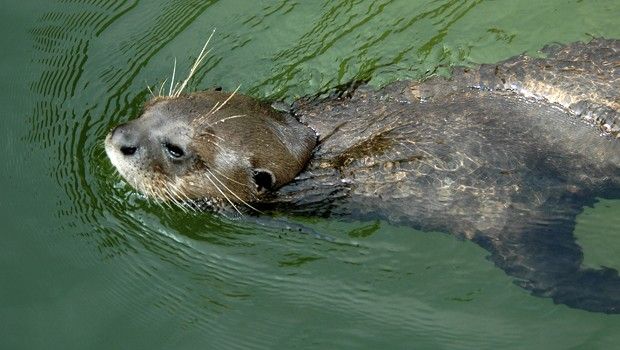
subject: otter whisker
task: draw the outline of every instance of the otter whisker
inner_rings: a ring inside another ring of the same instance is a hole
[[[181,82],[176,82],[178,83],[175,83],[173,90],[174,92],[176,90],[180,83]]]
[[[177,63],[176,56],[174,59],[174,63],[172,77],[170,84],[170,87],[168,96],[171,96],[172,98],[172,94],[175,77],[176,71],[176,67]]]
[[[169,209],[174,210],[174,207],[171,205],[167,195],[164,195],[164,193],[162,193],[160,194],[162,203],[164,203]]]
[[[175,182],[171,184],[173,191],[175,195],[184,205],[187,208],[194,210],[194,207],[191,206],[191,204],[195,204],[193,200],[188,197],[182,189],[178,187],[177,182],[176,180]]]
[[[161,98],[162,94],[163,88],[166,82],[167,82],[167,77],[162,83],[159,89],[158,96],[160,96]]]
[[[204,131],[203,134],[209,136],[211,136],[220,140],[221,141],[225,142],[226,140],[223,138],[213,133],[206,131]]]
[[[225,151],[225,149],[214,141],[209,139],[205,139],[205,141],[209,142],[214,145],[214,146],[219,148],[220,150]]]
[[[167,200],[167,196],[162,190],[161,186],[155,186],[151,184],[150,186],[149,184],[147,191],[144,192],[151,195],[149,196],[156,198],[159,202],[165,204],[168,208],[173,209],[173,208]],[[162,204],[160,204],[162,207],[162,209],[165,209]],[[145,188],[145,186],[142,187]]]
[[[115,167],[114,170],[112,174],[115,178],[115,180],[122,180],[122,176],[121,175]]]
[[[154,197],[154,201],[156,205],[157,204],[160,207],[165,210],[165,208],[163,204],[162,203],[163,201],[158,197]]]
[[[167,191],[169,200],[173,203],[174,203],[177,208],[181,210],[185,213],[189,213],[188,212],[185,207],[184,208],[183,202],[179,201],[175,196],[174,198],[174,194]]]
[[[246,186],[246,187],[250,188],[252,187],[248,185],[235,180],[227,176],[223,173],[214,168],[210,169],[213,170],[215,172],[219,175],[225,178],[230,181],[240,185],[242,186]]]
[[[196,202],[192,199],[188,197],[186,193],[184,192],[182,187],[178,189],[177,189],[179,196],[183,199],[185,203],[188,203],[192,205],[195,205]],[[191,207],[192,209],[194,208],[192,207]],[[176,184],[175,187],[176,189]]]
[[[242,217],[243,215],[243,214],[237,207],[229,198],[220,188],[210,177],[208,174],[205,174],[206,177],[213,185],[231,205]]]
[[[211,115],[216,108],[218,108],[218,107],[220,103],[218,100],[209,111],[206,115]]]
[[[152,97],[155,97],[155,95],[152,90],[150,86],[148,84],[148,82],[146,86],[148,90]]]
[[[234,115],[236,116],[231,116],[223,118],[213,123],[208,125],[207,127],[212,127],[218,124],[229,120],[234,119],[245,117],[247,117],[247,115]]]
[[[151,196],[154,200],[155,203],[163,209],[165,210],[164,203],[168,204],[161,198],[162,197],[158,194],[155,194],[152,190],[151,193],[152,196]]]
[[[157,195],[166,206],[171,209],[175,209],[174,208],[170,202],[170,200],[169,196],[163,189],[159,188],[158,189],[158,193]]]
[[[240,89],[241,85],[239,85],[227,98],[227,99],[220,104],[218,100],[214,105],[209,112],[199,118],[195,120],[195,124],[198,124],[204,122],[208,117],[212,116],[216,113],[228,103],[234,96],[238,91]]]
[[[207,113],[197,118],[190,123],[193,125],[198,125],[202,123],[203,121],[207,119],[207,117],[211,116],[214,110],[218,107],[220,102],[218,100]]]
[[[215,114],[216,113],[226,105],[235,95],[239,90],[242,86],[240,84],[226,99],[223,103],[216,102],[213,106],[210,111],[196,120],[196,123],[201,123],[209,117]]]
[[[178,207],[185,212],[187,212],[184,206],[183,207],[183,203],[175,192],[175,190],[171,187],[171,183],[172,182],[168,181],[164,184],[163,190],[168,194],[170,200]]]
[[[156,193],[151,185],[141,184],[138,187],[139,192],[141,192],[145,195],[150,198],[151,197],[158,198],[160,197],[159,193]],[[137,181],[136,177],[133,177],[131,181],[136,182]],[[140,179],[143,180],[145,179]]]
[[[197,209],[197,205],[195,201],[190,199],[187,199],[183,201],[185,208],[188,209],[189,212],[193,212],[194,213],[198,211]]]
[[[163,183],[161,188],[158,189],[169,203],[172,203],[178,206],[178,204],[170,191],[170,190],[167,183]]]
[[[209,37],[203,47],[191,68],[187,77],[182,83],[179,88],[174,91],[173,97],[179,97],[182,92],[195,73],[197,69],[202,63],[207,56],[212,50],[205,51],[215,32],[215,28]]]
[[[220,104],[220,106],[208,114],[212,114],[211,115],[216,113],[230,101],[235,95],[238,91],[240,89],[241,85],[238,85],[238,86],[229,96],[225,101]]]
[[[190,123],[193,125],[200,125],[203,121],[207,119],[207,117],[211,116],[212,112],[216,109],[219,104],[219,101],[218,100],[213,106],[207,113],[197,118]]]
[[[97,158],[102,157],[105,153],[105,149],[103,149],[99,147],[94,147],[93,151],[93,157]],[[96,146],[98,146],[101,144],[97,143]]]
[[[193,211],[195,211],[195,202],[186,195],[182,188],[179,188],[177,184],[176,178],[174,182],[170,181],[169,183],[171,187],[171,191],[176,198],[180,201],[185,209],[189,209]]]
[[[216,175],[207,168],[206,170],[214,177],[216,181],[217,181],[229,192],[235,197],[242,203],[255,211],[262,214],[262,212],[251,205],[238,196],[238,195],[229,188],[221,181],[219,179]]]

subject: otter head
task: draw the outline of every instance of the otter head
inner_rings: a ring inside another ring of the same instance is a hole
[[[313,131],[289,115],[276,112],[272,108],[249,97],[216,91],[209,91],[174,97],[158,97],[147,104],[139,118],[118,126],[109,133],[105,141],[106,152],[112,163],[127,182],[145,195],[177,203],[203,200],[214,205],[225,203],[249,203],[259,200],[262,194],[290,182],[305,166],[316,144],[316,136]]]

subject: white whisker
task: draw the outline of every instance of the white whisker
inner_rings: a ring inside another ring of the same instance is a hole
[[[229,192],[242,203],[248,207],[254,210],[259,213],[263,213],[262,212],[251,205],[238,196],[238,195],[229,188],[221,181],[218,178],[215,174],[208,169],[207,170],[215,179],[218,182]]]
[[[218,124],[229,120],[238,118],[247,117],[247,115],[233,115],[235,116],[231,116],[223,118],[215,122],[208,125],[206,126],[208,127],[212,127]]]
[[[207,118],[215,114],[216,113],[228,103],[235,95],[238,91],[240,89],[241,85],[239,85],[227,98],[226,100],[221,103],[217,102],[216,103],[211,109],[209,112],[199,118],[198,118],[193,122],[192,123],[196,124],[204,122]]]
[[[244,184],[231,178],[227,176],[223,173],[222,172],[217,170],[213,168],[212,170],[216,172],[216,173],[230,181],[238,184],[244,186],[251,187],[246,184]]]
[[[238,85],[238,86],[229,96],[221,105],[211,112],[208,114],[214,114],[216,113],[233,98],[238,91],[240,89],[241,85]]]
[[[149,87],[148,82],[146,86],[148,90],[152,96],[153,97],[155,97],[155,95],[152,90],[150,86]]]
[[[226,140],[223,138],[213,133],[209,132],[204,132],[205,135],[214,137],[215,138],[216,138],[221,141],[225,142]]]
[[[169,178],[164,186],[166,193],[168,193],[170,200],[178,207],[185,212],[187,212],[184,206],[182,201],[178,196],[176,192],[177,192],[173,187],[172,183]]]
[[[156,204],[160,207],[165,210],[165,208],[163,204],[164,201],[161,200],[161,198],[155,197],[154,200]]]
[[[174,191],[176,194],[177,198],[182,201],[185,208],[191,210],[191,211],[195,211],[195,201],[189,198],[186,194],[182,189],[183,188],[178,188],[176,184],[174,184],[173,187]]]
[[[174,63],[172,77],[170,84],[170,87],[168,96],[172,96],[173,87],[175,78],[176,71],[176,67],[177,63],[176,56],[174,59]]]
[[[214,29],[204,45],[197,58],[191,68],[186,79],[182,82],[178,89],[174,90],[174,94],[170,94],[174,97],[178,97],[182,92],[185,88],[195,73],[197,69],[201,64],[210,52],[212,50],[205,51],[215,32],[215,29]]]
[[[243,215],[243,214],[237,207],[228,197],[217,185],[209,176],[210,175],[206,174],[205,175],[207,178],[222,195],[233,207],[242,217]]]
[[[220,101],[216,102],[209,112],[206,114],[208,115],[212,114],[215,109],[219,106],[220,102],[218,102]]]
[[[167,82],[167,77],[162,83],[159,89],[158,96],[160,96],[161,98],[162,94],[163,88],[166,82]]]
[[[206,142],[210,142],[212,144],[216,147],[223,151],[227,151],[225,149],[214,141],[213,140],[205,139]]]
[[[181,189],[183,188],[178,188],[176,184],[171,185],[173,186],[174,191],[179,199],[190,209],[194,210],[194,208],[189,204],[195,204],[195,202],[187,196],[185,192]]]

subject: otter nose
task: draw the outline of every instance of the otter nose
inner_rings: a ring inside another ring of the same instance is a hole
[[[112,130],[111,135],[111,141],[114,146],[119,149],[122,154],[126,156],[131,156],[135,154],[139,147],[138,137],[137,133],[133,130],[129,124],[121,124]]]

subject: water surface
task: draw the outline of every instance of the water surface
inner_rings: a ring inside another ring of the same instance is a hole
[[[531,296],[485,258],[486,252],[474,244],[439,233],[420,232],[379,222],[348,222],[282,217],[333,237],[333,242],[281,229],[161,208],[136,195],[115,173],[103,153],[102,140],[112,126],[136,116],[149,95],[147,85],[157,87],[171,74],[175,56],[180,70],[189,66],[212,29],[217,28],[212,53],[188,89],[195,90],[218,86],[231,90],[241,84],[241,91],[262,99],[289,100],[327,90],[357,78],[378,86],[396,80],[448,73],[452,65],[494,62],[524,52],[534,53],[547,43],[563,43],[600,36],[620,39],[618,1],[381,1],[359,0],[323,1],[172,1],[103,1],[89,0],[61,1],[7,0],[0,15],[3,53],[0,57],[1,96],[0,215],[3,241],[0,247],[0,349],[195,349],[382,348],[519,349],[614,348],[620,341],[620,316],[588,313]],[[576,233],[585,253],[584,265],[620,267],[620,200],[603,200],[580,215]]]

